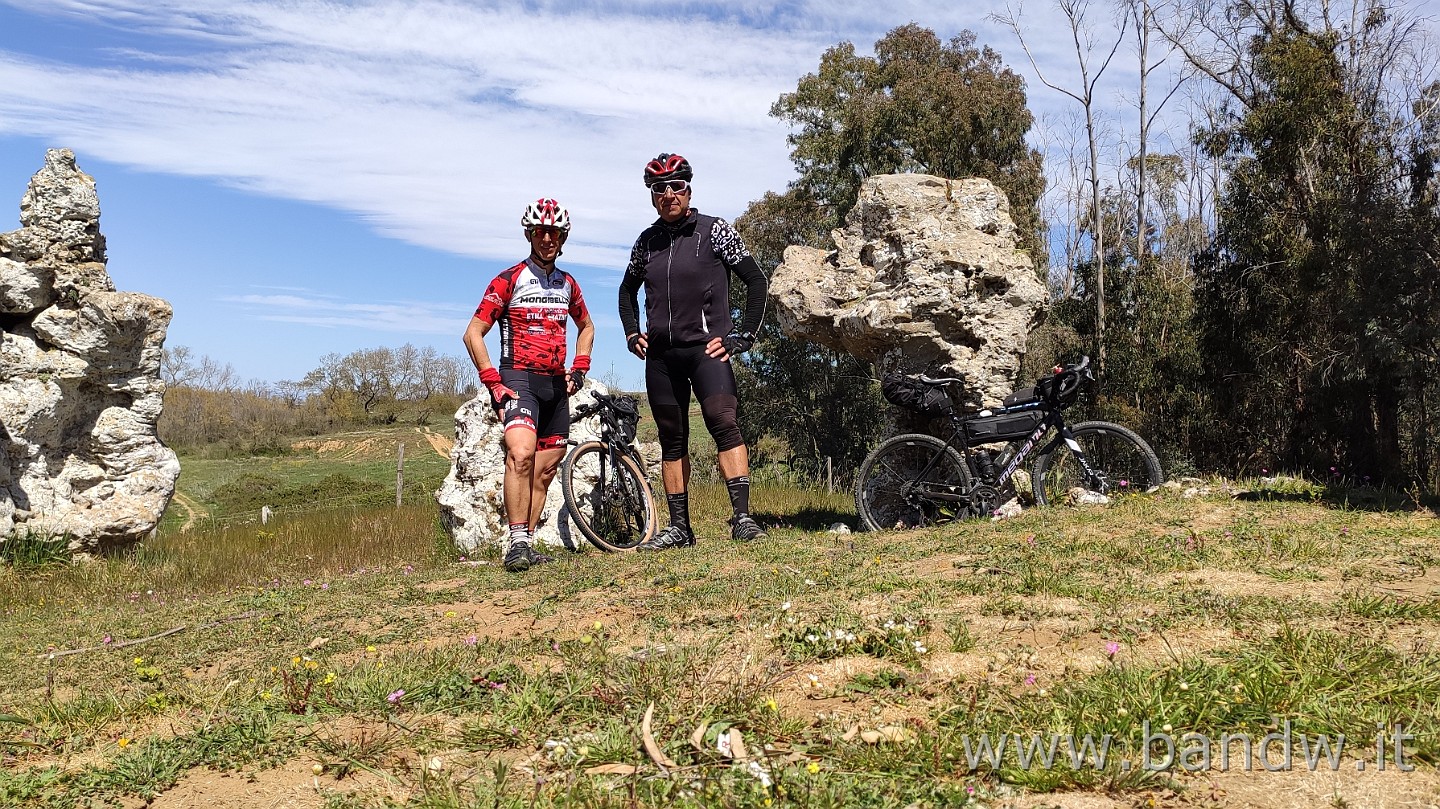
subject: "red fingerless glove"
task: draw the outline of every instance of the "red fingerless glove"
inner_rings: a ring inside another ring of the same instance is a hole
[[[492,366],[480,372],[480,380],[489,391],[493,402],[497,407],[502,405],[507,398],[519,398],[514,390],[505,385],[498,370]]]

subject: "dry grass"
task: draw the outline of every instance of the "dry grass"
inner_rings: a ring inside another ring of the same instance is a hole
[[[1353,510],[1304,501],[1144,498],[1106,509],[1033,511],[1006,523],[973,522],[909,533],[827,534],[829,524],[848,517],[848,496],[758,487],[754,501],[773,538],[746,546],[724,541],[724,487],[700,486],[694,499],[699,546],[656,556],[579,554],[519,577],[503,573],[490,559],[461,560],[439,546],[433,507],[322,515],[275,526],[163,537],[139,554],[79,568],[0,576],[0,735],[0,805],[71,805],[77,801],[223,792],[220,772],[260,773],[267,788],[307,806],[885,806],[1227,804],[1227,789],[1248,805],[1315,805],[1318,783],[1270,774],[1122,772],[1114,762],[1105,768],[971,765],[960,740],[975,733],[1115,733],[1120,752],[1136,757],[1141,719],[1182,732],[1265,734],[1279,716],[1307,732],[1372,736],[1375,723],[1403,723],[1415,737],[1406,750],[1420,769],[1402,781],[1349,770],[1323,798],[1354,806],[1411,803],[1435,795],[1440,692],[1439,528],[1430,512]],[[638,719],[654,703],[656,741],[682,768],[665,778],[642,750]],[[716,735],[733,728],[759,759],[768,781],[716,750]],[[188,630],[115,653],[100,651],[46,660],[46,652],[141,638],[183,624]],[[638,767],[636,778],[586,773],[607,762]],[[284,773],[300,778],[295,793],[273,782]],[[1255,777],[1272,775],[1283,789],[1256,789]],[[699,750],[689,740],[700,725],[710,730]],[[326,774],[312,785],[308,764],[319,763]],[[898,741],[865,741],[882,730]]]

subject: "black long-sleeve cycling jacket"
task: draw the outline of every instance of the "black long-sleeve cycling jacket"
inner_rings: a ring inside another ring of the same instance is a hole
[[[692,209],[687,216],[672,224],[659,219],[640,234],[635,244],[620,287],[619,312],[626,336],[640,332],[638,317],[638,290],[644,285],[648,340],[677,344],[697,343],[724,336],[734,329],[729,304],[729,274],[733,272],[746,286],[746,300],[740,332],[752,335],[759,328],[765,309],[768,281],[735,228],[722,218],[703,215]]]

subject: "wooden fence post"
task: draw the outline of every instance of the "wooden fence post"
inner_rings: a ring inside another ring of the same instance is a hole
[[[403,468],[405,443],[402,441],[398,442],[397,453],[396,490],[395,503],[398,509],[402,504],[402,497],[404,482],[404,475]]]

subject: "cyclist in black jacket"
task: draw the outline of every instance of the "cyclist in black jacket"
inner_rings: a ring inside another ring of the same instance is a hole
[[[738,542],[767,536],[749,514],[749,454],[737,424],[737,389],[730,358],[750,349],[764,314],[768,281],[735,229],[723,219],[702,214],[690,207],[692,168],[683,156],[663,153],[645,166],[644,180],[659,218],[638,237],[620,287],[619,308],[629,350],[646,362],[646,386],[662,449],[662,474],[671,524],[637,550],[658,550],[695,544],[688,511],[688,483],[690,476],[688,409],[692,390],[700,402],[704,421],[717,446],[717,460],[732,502],[731,536]],[[729,303],[729,273],[734,273],[746,286],[746,303],[741,326],[733,324]],[[637,292],[645,289],[646,331],[640,330]]]

